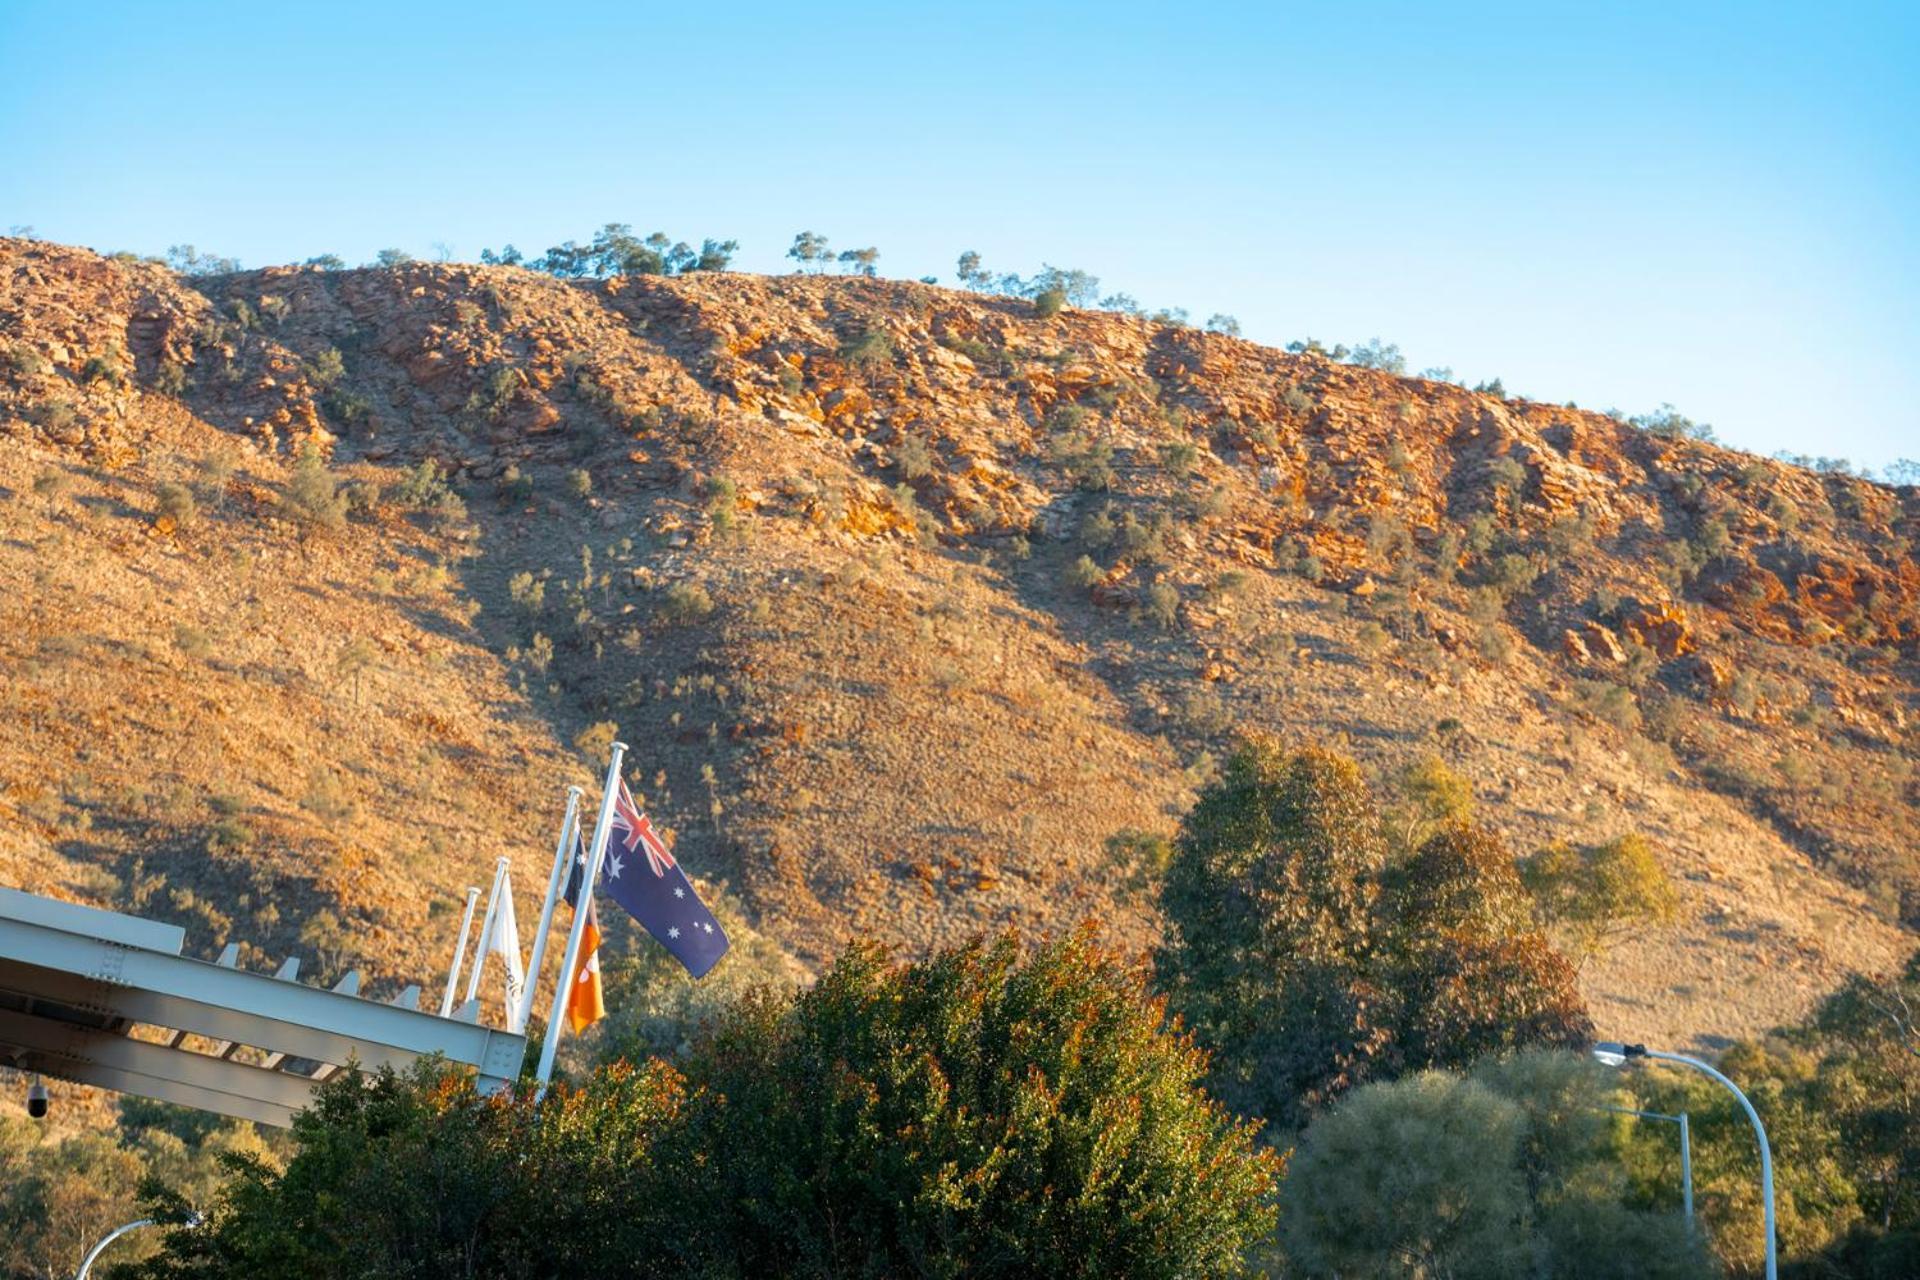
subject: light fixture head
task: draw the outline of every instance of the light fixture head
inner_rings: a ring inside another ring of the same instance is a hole
[[[1623,1066],[1630,1060],[1647,1056],[1645,1046],[1637,1044],[1629,1045],[1616,1042],[1600,1042],[1593,1045],[1591,1051],[1594,1058],[1602,1064],[1615,1067]]]

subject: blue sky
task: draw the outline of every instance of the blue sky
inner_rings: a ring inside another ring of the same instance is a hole
[[[996,270],[1081,266],[1147,304],[1235,314],[1257,341],[1389,339],[1418,367],[1438,365],[1536,397],[1639,412],[1669,401],[1740,447],[1849,457],[1876,466],[1920,448],[1920,5],[1237,5],[640,5],[72,5],[0,0],[0,229],[21,223],[54,240],[155,254],[184,241],[258,266],[332,252],[358,262],[387,246],[467,258],[508,241],[533,252],[615,220],[682,238],[738,238],[741,268],[776,271],[796,230],[817,229],[839,247],[878,245],[883,274],[950,278],[958,252],[976,248]]]

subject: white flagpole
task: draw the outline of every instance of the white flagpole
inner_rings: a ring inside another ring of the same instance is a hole
[[[561,889],[564,884],[577,826],[579,803],[584,789],[578,786],[570,786],[568,790],[566,813],[556,847],[554,862],[542,910],[534,937],[524,990],[521,996],[515,1020],[518,1029],[524,1029],[531,1014],[552,921]]]
[[[444,1018],[452,1013],[454,994],[466,950],[476,903],[482,891],[476,885],[467,889],[464,914],[456,950],[451,963],[439,1013]]]
[[[610,829],[626,744],[616,741],[612,745],[611,758],[603,789],[603,795],[581,888],[581,901],[576,905],[568,940],[547,1023],[537,1075],[537,1089],[542,1096],[549,1081],[562,1032],[564,1003],[569,994],[577,964],[588,913],[586,908],[597,883],[597,877]]]
[[[473,965],[465,995],[465,1001],[475,1000],[482,979],[485,963],[492,941],[493,930],[498,909],[499,896],[510,859],[503,856],[498,858],[492,882],[488,894],[487,903]]]

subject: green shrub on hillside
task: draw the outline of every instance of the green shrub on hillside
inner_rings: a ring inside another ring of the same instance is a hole
[[[307,530],[335,531],[344,524],[348,506],[347,495],[340,491],[337,479],[329,469],[323,456],[317,448],[307,447],[302,450],[294,463],[288,484],[281,497],[281,510],[286,517]]]

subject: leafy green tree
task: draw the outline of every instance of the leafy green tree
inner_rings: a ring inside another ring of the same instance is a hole
[[[1486,1053],[1529,1045],[1567,1045],[1585,1036],[1588,1022],[1570,968],[1534,926],[1530,903],[1499,840],[1462,823],[1448,825],[1390,870],[1380,808],[1355,764],[1315,747],[1291,753],[1257,737],[1244,744],[1185,820],[1162,885],[1161,905],[1170,930],[1155,965],[1173,1006],[1214,1053],[1211,1085],[1230,1105],[1290,1129],[1355,1084],[1425,1067],[1465,1064]]]
[[[1531,903],[1504,844],[1486,830],[1459,823],[1432,836],[1406,864],[1389,877],[1385,901],[1390,955],[1390,986],[1397,998],[1396,1042],[1399,1059],[1410,1067],[1466,1066],[1487,1055],[1529,1045],[1577,1046],[1589,1039],[1591,1027],[1572,967],[1532,925]]]
[[[1678,915],[1678,893],[1671,878],[1648,843],[1636,833],[1629,833],[1600,845],[1579,847],[1556,842],[1523,863],[1520,874],[1546,920],[1569,935],[1581,963],[1641,929],[1668,924]]]
[[[1240,748],[1184,821],[1160,896],[1169,927],[1168,943],[1156,956],[1158,978],[1174,1009],[1216,1054],[1211,1081],[1228,1105],[1293,1128],[1313,1109],[1373,1074],[1391,1047],[1391,1016],[1373,978],[1374,906],[1385,853],[1373,800],[1356,765],[1320,748],[1288,753],[1270,739],[1252,739]]]
[[[1043,947],[1024,962],[1011,939],[947,950],[918,965],[892,966],[875,947],[856,947],[795,1003],[750,1002],[686,1068],[711,1110],[718,1201],[739,1206],[730,1231],[733,1269],[742,1274],[1192,1276],[1234,1275],[1242,1246],[1269,1230],[1273,1160],[1199,1088],[1203,1057],[1165,1027],[1161,1008],[1136,973],[1081,935]]]
[[[842,250],[838,255],[838,260],[855,274],[871,278],[877,274],[877,260],[880,254],[876,247]]]
[[[968,250],[960,255],[956,267],[956,277],[960,284],[967,288],[983,292],[991,289],[993,281],[992,274],[983,268],[981,256],[977,251]]]
[[[1417,848],[1433,833],[1446,825],[1468,821],[1473,815],[1474,801],[1471,783],[1452,769],[1436,755],[1426,755],[1404,766],[1394,780],[1399,799],[1388,815],[1389,829],[1400,849],[1411,851]]]
[[[826,237],[810,231],[797,233],[786,255],[797,263],[800,271],[812,270],[816,272],[824,270],[833,257]]]

